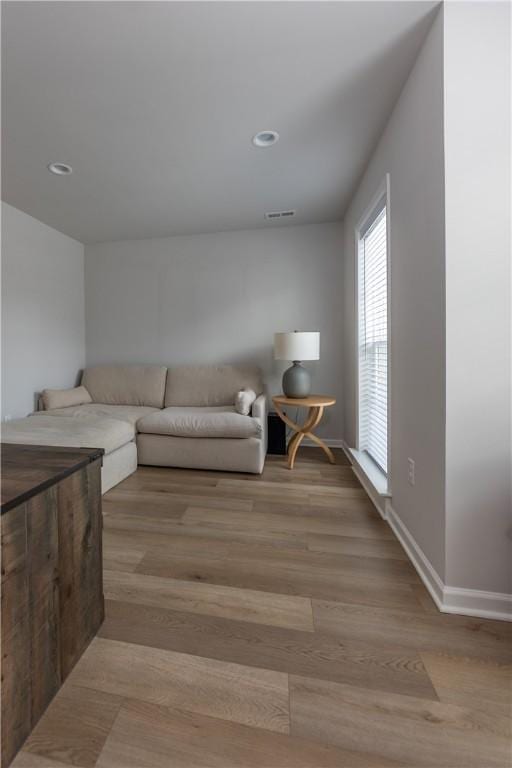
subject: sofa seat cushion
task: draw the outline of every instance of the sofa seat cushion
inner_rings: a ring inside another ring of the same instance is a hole
[[[90,415],[79,418],[68,416],[53,416],[48,412],[14,420],[2,424],[2,441],[6,443],[28,444],[50,446],[84,447],[93,448],[104,448],[106,455],[133,440],[135,436],[135,427],[126,421]]]
[[[211,438],[244,438],[259,437],[261,433],[261,425],[259,420],[236,413],[234,407],[169,407],[144,417],[138,423],[138,431],[143,433],[184,437]]]
[[[54,416],[69,416],[79,419],[93,416],[119,419],[127,422],[135,426],[140,419],[149,414],[160,411],[160,409],[147,406],[133,406],[111,405],[91,403],[73,407],[68,407],[49,410],[43,413]]]

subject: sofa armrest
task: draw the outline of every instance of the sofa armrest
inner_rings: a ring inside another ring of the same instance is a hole
[[[251,416],[258,419],[261,425],[261,432],[262,468],[267,448],[267,396],[264,394],[260,394],[252,405]]]
[[[259,418],[266,423],[267,415],[267,398],[265,394],[262,394],[257,397],[252,406],[251,416]]]

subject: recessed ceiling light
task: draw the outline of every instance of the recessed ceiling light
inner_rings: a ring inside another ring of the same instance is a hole
[[[68,175],[72,173],[72,167],[68,164],[57,162],[53,162],[55,163],[50,163],[47,167],[50,172],[57,175]]]
[[[277,131],[269,130],[259,131],[253,138],[252,141],[254,145],[261,148],[265,148],[271,146],[277,142],[279,138],[279,135]]]

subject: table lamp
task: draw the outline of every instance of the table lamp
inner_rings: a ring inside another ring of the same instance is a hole
[[[293,331],[295,332],[274,333],[274,359],[293,361],[293,365],[285,371],[282,381],[283,393],[289,398],[304,398],[310,395],[311,389],[311,375],[301,364],[302,360],[319,360],[320,333],[316,331],[312,332]]]

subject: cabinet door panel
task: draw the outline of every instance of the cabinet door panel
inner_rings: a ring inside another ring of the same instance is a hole
[[[32,727],[37,721],[60,686],[61,677],[59,627],[59,593],[57,487],[54,486],[29,500],[27,504],[28,575],[29,589],[29,607],[31,658],[31,679]]]
[[[96,632],[103,618],[101,549],[99,545],[101,534],[101,493],[99,481],[99,461],[63,480],[58,487],[59,521],[60,624],[61,628],[61,659],[63,680],[67,676]]]

